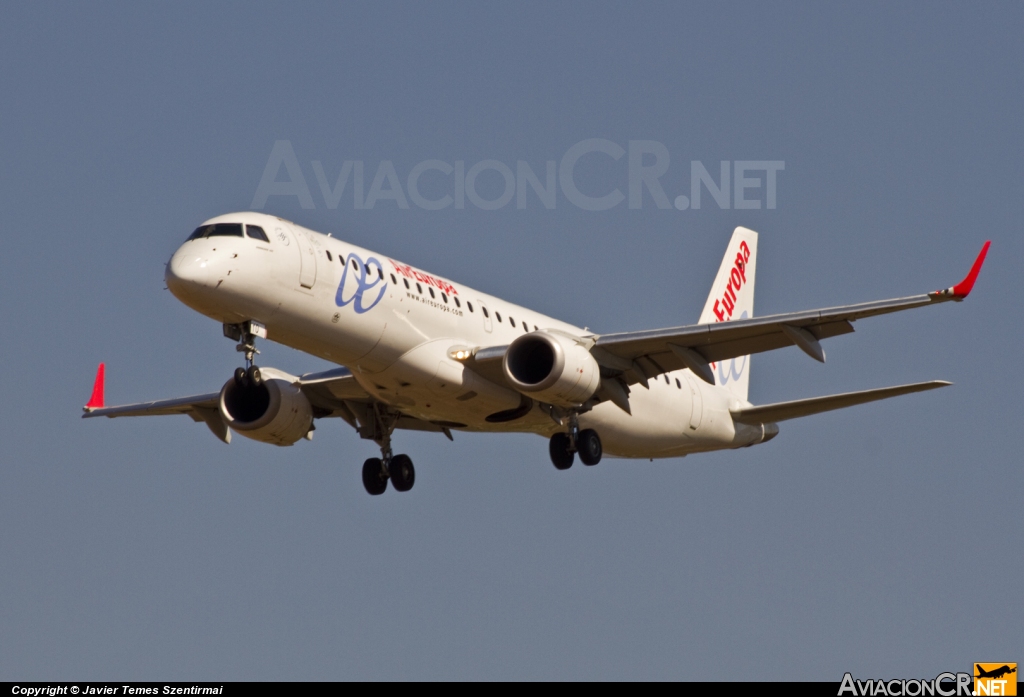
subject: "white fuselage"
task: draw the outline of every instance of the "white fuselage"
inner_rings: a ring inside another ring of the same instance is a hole
[[[375,398],[408,415],[448,427],[477,431],[529,432],[548,436],[562,429],[539,407],[517,420],[497,424],[484,420],[490,414],[518,407],[522,396],[510,387],[485,379],[448,355],[453,346],[482,347],[506,345],[522,334],[538,330],[557,330],[581,337],[593,333],[409,266],[401,262],[263,213],[236,213],[212,219],[206,224],[225,222],[258,225],[267,233],[270,243],[246,237],[219,236],[186,241],[167,263],[167,286],[184,304],[222,323],[235,324],[255,319],[267,327],[269,339],[349,368],[360,385]],[[708,385],[685,369],[649,380],[649,389],[634,384],[629,397],[632,415],[606,401],[580,416],[581,427],[596,429],[609,456],[653,458],[748,445],[762,440],[762,428],[733,423],[729,409],[747,405],[724,388]]]

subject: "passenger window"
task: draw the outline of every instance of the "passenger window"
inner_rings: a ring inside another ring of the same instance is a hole
[[[676,378],[675,381],[676,385],[678,389],[681,389],[681,384],[678,378]]]
[[[500,312],[496,311],[495,314],[496,318],[500,324],[501,321],[502,323],[502,319],[500,313]]]
[[[447,305],[448,301],[448,295],[447,297],[446,293],[442,292],[441,295],[443,300]]]
[[[514,327],[516,326],[515,320],[510,315],[509,319],[511,326]]]
[[[404,284],[407,289],[410,289],[410,284],[408,280],[409,279],[403,279]]]
[[[358,271],[359,269],[357,261],[353,258],[352,261],[352,266],[353,270]]]
[[[333,261],[333,258],[331,252],[328,250],[325,251],[326,255],[329,261]]]
[[[417,283],[416,285],[418,293],[422,295],[422,288],[420,283]]]
[[[379,280],[383,281],[384,279],[382,268],[378,267],[377,272]]]
[[[261,240],[268,243],[270,242],[268,237],[265,232],[261,227],[252,225],[246,225],[246,232],[248,237]]]
[[[483,306],[481,307],[482,311],[482,312],[485,318],[489,318],[489,314],[487,308]]]
[[[473,307],[471,302],[467,301],[467,307],[470,312],[473,313],[474,311]]]
[[[670,384],[670,382],[669,378],[667,374],[663,374],[664,380],[666,384]]]
[[[428,286],[428,291],[429,293],[431,298],[435,298],[435,294],[433,288],[429,287]]]
[[[523,325],[524,333],[529,333],[529,327],[524,321]]]
[[[453,295],[453,299],[457,307],[461,307],[460,301],[458,297],[454,296]]]
[[[392,284],[397,285],[397,280],[394,274],[390,274],[390,276]]]
[[[534,325],[534,331],[539,331],[537,325]]]

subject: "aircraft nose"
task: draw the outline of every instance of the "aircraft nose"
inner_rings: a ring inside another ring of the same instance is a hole
[[[195,250],[186,249],[187,245],[178,249],[166,265],[165,280],[168,288],[177,296],[197,286],[207,286],[211,275],[210,268],[210,260]]]

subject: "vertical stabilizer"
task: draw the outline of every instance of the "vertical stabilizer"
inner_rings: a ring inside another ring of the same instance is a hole
[[[757,232],[738,226],[733,233],[699,322],[705,324],[753,317],[757,243]],[[743,356],[711,364],[716,384],[724,387],[743,400],[747,400],[750,366],[750,356]]]

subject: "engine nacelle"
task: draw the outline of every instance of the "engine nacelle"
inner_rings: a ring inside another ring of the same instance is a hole
[[[226,424],[241,435],[262,442],[283,446],[291,445],[308,434],[312,427],[313,417],[311,404],[296,383],[298,378],[272,368],[260,368],[263,380],[259,386],[240,385],[232,378],[222,388],[219,401],[219,411]]]
[[[503,360],[503,369],[507,380],[519,391],[543,402],[563,406],[572,406],[582,404],[595,394],[600,386],[600,368],[588,349],[566,336],[542,330],[520,336],[509,345]]]

